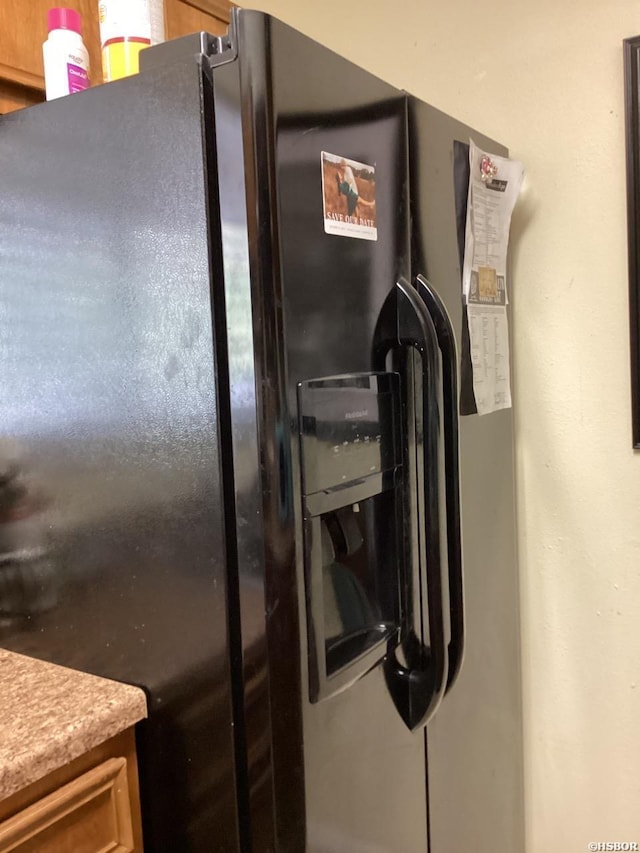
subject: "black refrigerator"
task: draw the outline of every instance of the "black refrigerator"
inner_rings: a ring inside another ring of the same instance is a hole
[[[150,716],[137,730],[145,849],[151,853],[226,851],[343,853],[449,853],[523,850],[522,754],[511,412],[459,418],[460,370],[465,360],[460,265],[468,173],[464,151],[472,131],[264,14],[236,9],[226,36],[195,35],[145,51],[140,75],[2,117],[0,129],[0,643],[10,649],[143,687]],[[496,154],[505,149],[474,132],[475,142]]]

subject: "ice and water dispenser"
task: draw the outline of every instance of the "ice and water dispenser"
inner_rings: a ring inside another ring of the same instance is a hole
[[[402,558],[402,461],[399,376],[394,373],[365,373],[306,381],[298,386],[305,529],[305,575],[309,645],[310,701],[320,700],[348,686],[385,656],[390,644],[397,645],[400,620],[400,562]]]

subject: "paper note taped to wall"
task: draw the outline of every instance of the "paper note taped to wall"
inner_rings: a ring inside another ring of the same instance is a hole
[[[506,272],[508,241],[511,217],[525,173],[522,163],[482,151],[471,140],[469,153],[470,167],[463,272],[463,295],[467,310],[473,377],[473,388],[478,414],[485,414],[511,406],[508,326],[506,307],[507,303]]]

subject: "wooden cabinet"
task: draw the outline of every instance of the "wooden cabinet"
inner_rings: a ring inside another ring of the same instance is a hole
[[[44,100],[44,87],[42,45],[47,36],[47,10],[56,3],[51,0],[0,0],[0,114]],[[232,4],[227,0],[165,0],[166,39],[170,39],[205,29],[217,35],[226,30]],[[81,14],[83,25],[83,39],[90,53],[92,86],[102,82],[98,17],[98,0],[66,0],[60,4],[75,9]]]
[[[165,0],[165,15],[166,39],[172,39],[187,34],[204,30],[216,35],[224,33],[228,26],[231,4],[226,0]]]
[[[105,853],[143,853],[136,758],[133,729],[129,729],[0,803],[0,853]]]

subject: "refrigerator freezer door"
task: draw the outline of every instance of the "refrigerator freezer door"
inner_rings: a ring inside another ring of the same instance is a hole
[[[427,731],[431,853],[459,853],[464,850],[491,853],[496,850],[522,853],[524,845],[522,731],[517,567],[514,510],[513,421],[511,409],[481,417],[475,415],[460,418],[460,455],[463,549],[465,561],[465,660],[459,676]],[[505,155],[505,148],[422,102],[409,98],[411,154],[412,237],[413,275],[424,274],[445,304],[458,337],[462,328],[461,277],[456,228],[453,164],[455,139],[467,144],[470,138],[489,151]]]
[[[244,131],[252,272],[252,284],[261,457],[272,462],[262,470],[264,528],[266,532],[265,589],[274,789],[279,850],[314,853],[381,851],[385,853],[423,853],[427,848],[425,747],[424,732],[410,733],[391,700],[380,663],[339,694],[312,703],[309,687],[304,561],[304,508],[298,421],[298,384],[317,378],[371,372],[373,337],[382,305],[400,277],[407,277],[409,261],[406,172],[406,101],[403,94],[279,23],[242,9],[238,14],[238,50],[245,121]]]
[[[2,565],[3,579],[20,572],[30,597],[21,611],[3,612],[0,643],[14,650],[141,686],[147,691],[150,717],[140,728],[138,738],[145,848],[156,851],[208,850],[214,837],[218,849],[234,851],[238,845],[228,634],[229,620],[221,462],[223,455],[212,310],[210,243],[212,234],[203,142],[201,69],[193,59],[10,115],[0,121],[0,352],[0,453],[2,464],[14,465],[33,496],[33,514],[40,513],[40,544],[47,556],[35,565]]]

